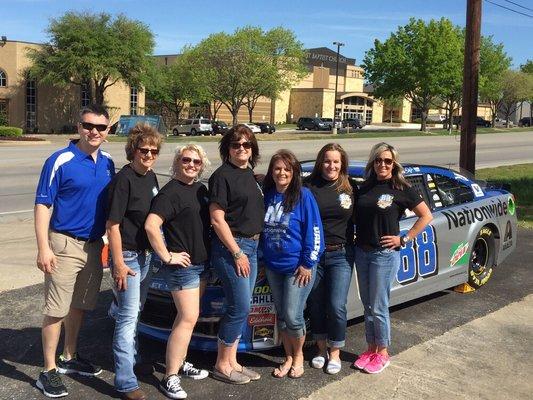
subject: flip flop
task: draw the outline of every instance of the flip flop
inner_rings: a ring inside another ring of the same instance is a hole
[[[298,379],[302,377],[304,373],[304,366],[302,365],[300,366],[291,366],[290,369],[288,376],[293,379]],[[295,372],[297,371],[302,371],[300,372]]]
[[[330,360],[326,368],[326,373],[331,374],[336,374],[340,372],[342,367],[341,362],[339,361],[334,360]]]
[[[212,373],[212,377],[223,382],[233,384],[245,384],[250,382],[250,378],[247,376],[242,374],[237,371],[232,369],[229,375],[227,375],[215,368],[214,368]]]
[[[285,378],[289,372],[291,368],[290,366],[285,366],[284,368],[282,363],[281,365],[280,365],[272,371],[272,376],[279,379]],[[278,371],[278,373],[275,372]]]

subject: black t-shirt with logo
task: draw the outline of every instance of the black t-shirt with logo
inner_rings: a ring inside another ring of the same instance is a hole
[[[356,244],[370,246],[376,248],[380,248],[380,237],[387,235],[398,235],[400,230],[399,227],[399,221],[406,209],[412,209],[424,200],[419,195],[413,187],[407,187],[402,190],[394,189],[389,179],[384,181],[370,182],[365,182],[361,187],[356,198]]]
[[[130,164],[127,164],[115,175],[109,185],[108,192],[108,215],[107,219],[119,223],[123,250],[142,251],[151,247],[144,228],[144,223],[149,212],[152,199],[158,192],[159,187],[156,175],[153,171],[148,171],[145,175],[137,174]]]
[[[250,236],[260,233],[263,228],[264,212],[264,204],[262,191],[254,176],[252,169],[248,168],[239,168],[228,162],[226,162],[217,169],[211,176],[209,180],[210,203],[217,203],[225,212],[225,219],[233,233],[237,235]]]
[[[320,177],[313,179],[306,179],[304,183],[312,192],[317,202],[324,230],[325,243],[331,245],[353,243],[353,228],[354,194],[357,189],[352,183],[353,193],[339,193],[333,183]]]
[[[198,182],[188,185],[176,179],[171,179],[160,191],[153,201],[150,212],[159,215],[164,221],[163,230],[168,250],[174,252],[187,252],[190,256],[192,265],[207,262],[210,236],[210,220],[208,206],[208,190],[204,185]]]

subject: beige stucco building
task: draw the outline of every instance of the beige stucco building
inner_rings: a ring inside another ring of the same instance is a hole
[[[85,87],[77,85],[71,85],[63,87],[40,84],[33,80],[27,78],[26,71],[31,65],[31,61],[27,55],[27,49],[32,48],[39,48],[41,44],[7,40],[0,40],[0,112],[7,121],[8,125],[22,128],[26,132],[55,133],[71,131],[73,126],[78,122],[78,113],[81,108],[89,103],[88,93]],[[120,115],[144,114],[145,100],[144,91],[131,88],[123,83],[119,82],[106,90],[105,97],[105,102],[109,109],[112,124],[119,119]]]

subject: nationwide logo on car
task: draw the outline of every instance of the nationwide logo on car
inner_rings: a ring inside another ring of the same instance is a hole
[[[468,208],[464,207],[459,211],[442,211],[442,213],[447,219],[449,229],[452,229],[452,223],[454,228],[462,227],[468,224],[469,225],[477,221],[483,221],[486,219],[507,215],[508,211],[508,205],[507,201],[503,202],[498,198],[497,202],[492,201],[488,204],[478,207]]]
[[[276,322],[276,315],[274,314],[250,314],[248,317],[248,323],[250,326],[269,325],[274,325]]]
[[[451,246],[451,251],[450,266],[452,267],[458,264],[460,265],[468,263],[468,252],[469,244],[466,242],[462,242]]]

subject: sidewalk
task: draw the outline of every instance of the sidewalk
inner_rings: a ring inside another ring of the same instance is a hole
[[[513,303],[490,314],[447,332],[440,336],[415,346],[393,357],[391,364],[383,373],[374,376],[358,372],[330,384],[314,392],[307,400],[319,400],[362,399],[369,400],[396,399],[400,400],[417,399],[490,399],[498,400],[507,399],[531,399],[533,395],[533,345],[532,341],[533,323],[533,295],[529,295],[521,301]]]

